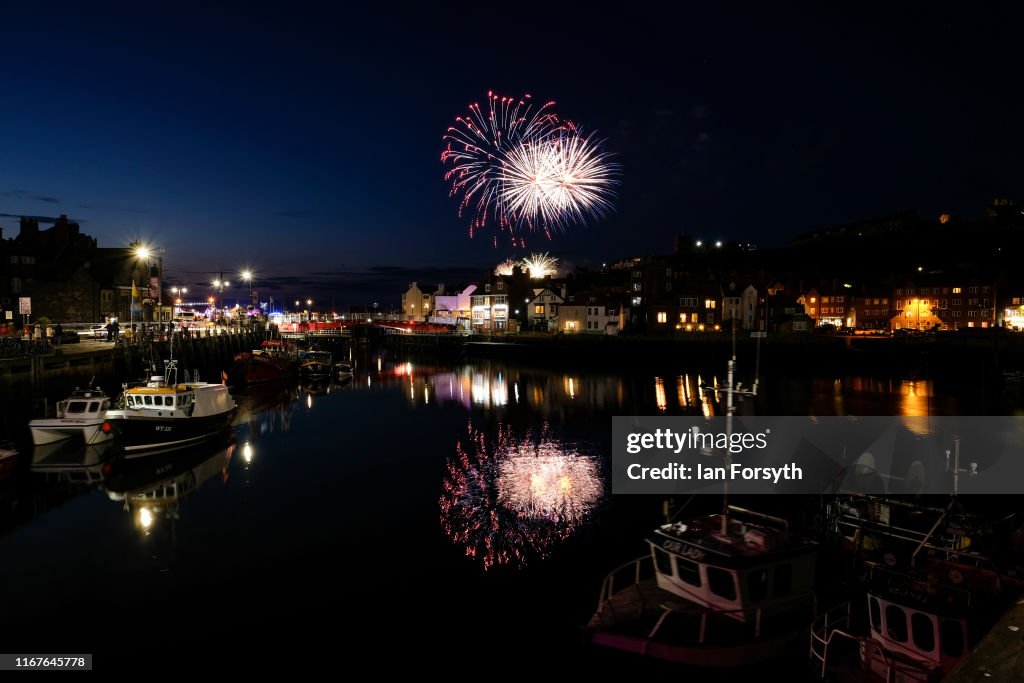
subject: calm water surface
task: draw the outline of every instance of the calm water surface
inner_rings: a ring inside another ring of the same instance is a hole
[[[240,409],[232,440],[103,468],[104,450],[26,451],[13,475],[0,483],[0,567],[4,596],[0,616],[7,651],[92,652],[105,667],[154,666],[187,670],[190,659],[238,658],[239,669],[251,669],[257,655],[281,666],[315,652],[405,666],[483,667],[549,654],[569,667],[582,669],[624,660],[582,647],[579,633],[594,608],[600,583],[607,570],[644,553],[643,534],[662,519],[660,498],[610,496],[611,416],[619,414],[724,414],[712,388],[726,381],[721,374],[673,369],[660,374],[573,373],[488,362],[438,366],[369,355],[356,357],[356,376],[344,386],[305,386],[239,399]],[[739,405],[739,414],[1015,414],[1020,396],[916,378],[778,376],[764,381],[759,396]],[[694,506],[717,504],[710,495]]]

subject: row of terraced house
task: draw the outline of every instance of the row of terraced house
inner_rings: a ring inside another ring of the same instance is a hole
[[[1005,327],[1024,330],[1024,292],[1000,292],[997,283],[963,277],[922,275],[884,288],[836,281],[831,287],[807,286],[796,277],[769,279],[762,274],[750,275],[688,272],[671,259],[646,257],[626,260],[593,272],[581,270],[563,278],[532,279],[517,270],[511,275],[490,275],[450,292],[441,284],[433,292],[413,282],[402,298],[406,319],[446,323],[485,333],[513,332],[522,330],[590,334],[616,334],[625,330],[661,334],[680,334],[721,331],[735,325],[745,331],[762,331],[778,334],[807,333],[819,328],[843,328],[869,331],[924,330]]]

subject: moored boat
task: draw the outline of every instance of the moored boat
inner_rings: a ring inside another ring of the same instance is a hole
[[[236,355],[232,366],[225,374],[225,381],[231,387],[240,390],[270,384],[284,384],[297,378],[299,368],[296,345],[280,340],[273,339],[262,342],[260,348],[249,352],[243,352]]]
[[[773,660],[804,647],[815,604],[814,590],[817,543],[791,532],[786,520],[730,506],[723,513],[660,526],[646,539],[651,552],[611,572],[602,584],[598,607],[586,628],[591,643],[645,656],[701,667],[739,667]]]
[[[312,379],[330,377],[333,371],[333,366],[332,355],[329,351],[315,350],[310,350],[305,353],[302,358],[300,367],[300,371],[304,377]]]
[[[353,366],[349,363],[344,361],[334,362],[334,367],[333,367],[335,379],[340,382],[344,382],[352,379],[354,375]]]
[[[39,446],[75,437],[82,437],[86,444],[96,444],[109,440],[111,435],[101,429],[104,422],[107,410],[111,407],[111,399],[98,387],[94,389],[83,390],[76,388],[68,398],[56,404],[56,417],[36,419],[28,422],[34,446]]]
[[[164,375],[154,375],[143,385],[124,389],[121,407],[108,411],[102,430],[114,435],[115,440],[129,458],[154,450],[187,446],[221,435],[231,424],[238,407],[229,394],[227,385],[193,381],[177,382],[177,372],[175,360],[168,360]]]
[[[831,506],[830,525],[853,555],[862,577],[862,588],[857,597],[818,616],[813,625],[810,642],[811,667],[824,681],[838,672],[861,671],[871,682],[899,680],[908,683],[932,683],[944,679],[967,660],[973,648],[1022,593],[1020,570],[1004,571],[1020,559],[1003,547],[998,558],[981,552],[976,546],[999,549],[1000,544],[1012,548],[1012,534],[995,533],[996,527],[1009,526],[1013,517],[1000,517],[993,525],[958,510],[955,496],[945,508],[932,507],[916,502],[882,497],[854,496],[838,498]]]

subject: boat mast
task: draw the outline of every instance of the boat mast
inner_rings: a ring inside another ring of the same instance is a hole
[[[726,401],[726,445],[725,461],[726,477],[723,481],[723,504],[721,534],[726,535],[728,531],[729,517],[728,488],[728,474],[731,470],[731,453],[730,449],[733,417],[735,411],[734,394],[753,397],[757,395],[758,380],[755,376],[752,390],[744,390],[735,386],[736,346],[736,335],[737,317],[734,311],[730,321],[732,329],[732,349],[731,356],[727,364]],[[759,364],[759,346],[760,338],[758,335],[758,366]]]

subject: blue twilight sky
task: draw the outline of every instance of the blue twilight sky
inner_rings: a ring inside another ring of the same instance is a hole
[[[397,4],[354,10],[344,4],[287,3],[254,8],[244,3],[179,3],[143,9],[139,3],[0,3],[0,226],[12,237],[20,215],[68,216],[107,247],[139,238],[165,248],[166,278],[198,286],[223,269],[225,277],[248,265],[264,298],[332,297],[340,303],[395,303],[409,281],[458,283],[513,254],[504,239],[495,248],[488,233],[471,240],[442,179],[441,136],[454,117],[489,91],[557,101],[557,112],[600,134],[623,169],[616,214],[549,239],[532,236],[527,250],[549,251],[571,264],[592,265],[639,253],[668,251],[677,232],[782,245],[797,232],[905,208],[931,215],[947,209],[971,218],[996,195],[1017,196],[1024,176],[1018,16],[1006,5],[987,8],[921,3],[894,10],[761,3],[713,8],[683,3],[668,13],[658,5],[628,3],[618,12],[598,13],[584,6],[523,6],[489,3],[404,9]]]

